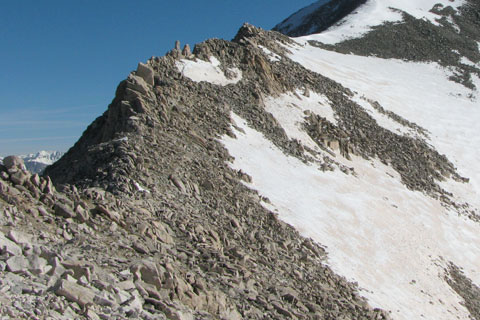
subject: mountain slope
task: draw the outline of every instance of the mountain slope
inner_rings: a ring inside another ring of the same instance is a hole
[[[64,184],[73,184],[80,190],[99,188],[115,195],[116,202],[110,205],[112,209],[135,221],[129,232],[135,233],[137,224],[158,221],[167,225],[173,240],[168,247],[167,256],[176,263],[176,277],[183,278],[190,273],[206,285],[186,295],[168,291],[172,301],[179,301],[198,316],[208,314],[214,318],[265,318],[323,317],[333,319],[341,317],[362,319],[387,318],[387,313],[372,308],[356,293],[356,286],[335,275],[323,263],[323,248],[304,238],[261,205],[266,200],[245,186],[242,181],[249,181],[249,176],[240,171],[231,169],[227,163],[232,159],[219,139],[226,135],[234,135],[231,126],[231,111],[251,120],[251,124],[262,131],[287,153],[303,157],[303,149],[298,142],[290,140],[271,114],[266,111],[262,102],[265,97],[293,89],[309,77],[312,82],[319,77],[285,58],[279,63],[270,63],[273,53],[265,54],[266,49],[283,55],[282,43],[291,43],[289,38],[245,25],[234,41],[210,40],[196,46],[193,54],[174,50],[165,57],[152,59],[138,67],[118,88],[114,100],[105,113],[89,126],[79,141],[58,161],[44,171],[63,189],[70,189]],[[143,221],[124,206],[145,208],[153,214],[150,220]],[[225,298],[225,306],[217,307],[209,298],[206,303],[199,303],[210,292]],[[323,90],[329,90],[334,94],[343,88],[321,77]],[[298,74],[298,78],[284,77],[286,73]],[[165,260],[163,251],[154,258]]]
[[[76,144],[57,162],[46,169],[44,179],[24,173],[18,167],[0,167],[0,206],[4,228],[0,230],[0,240],[9,262],[3,278],[10,283],[35,280],[51,290],[40,291],[67,317],[84,316],[190,319],[304,319],[463,319],[478,318],[480,181],[478,165],[480,143],[475,127],[480,118],[478,99],[480,80],[475,71],[478,51],[459,49],[459,61],[467,61],[466,51],[471,64],[449,66],[450,59],[433,62],[426,54],[412,62],[393,59],[379,46],[359,55],[343,54],[345,37],[357,37],[356,48],[376,31],[385,39],[393,26],[381,23],[386,15],[400,25],[417,24],[444,34],[451,31],[448,25],[431,26],[438,14],[429,13],[431,1],[403,1],[399,9],[409,9],[410,16],[385,8],[385,2],[371,1],[356,9],[358,13],[345,17],[344,24],[322,33],[293,39],[244,24],[232,42],[215,39],[196,45],[193,53],[176,48],[164,57],[149,59],[118,86],[115,97],[105,113],[90,125]],[[460,26],[459,36],[468,44],[477,43],[475,2],[448,1]],[[44,249],[28,244],[21,251],[1,237],[2,233],[22,244],[14,228],[26,229]],[[356,33],[357,18],[376,13],[372,24]],[[459,71],[469,75],[470,82],[452,81]],[[18,290],[0,297],[4,301],[18,300]],[[36,301],[31,291],[21,289],[27,302]],[[444,43],[450,51],[459,38]],[[84,300],[71,291],[86,292]],[[416,21],[423,14],[429,22]],[[299,24],[310,15],[300,15]]]
[[[433,319],[451,319],[452,313],[464,318],[479,317],[477,305],[479,276],[477,240],[472,240],[471,236],[478,233],[479,187],[479,171],[474,159],[478,159],[478,140],[475,133],[480,114],[478,99],[480,56],[479,19],[479,3],[474,1],[444,3],[454,5],[463,4],[458,10],[438,5],[422,15],[407,7],[414,3],[406,1],[398,5],[410,13],[402,13],[400,22],[381,24],[358,34],[359,23],[372,22],[376,19],[363,19],[371,13],[369,7],[380,3],[372,1],[359,9],[356,16],[346,18],[343,24],[324,33],[297,38],[298,46],[294,46],[289,57],[311,70],[323,74],[353,90],[359,104],[366,108],[379,124],[393,131],[408,134],[408,130],[399,125],[398,119],[408,119],[426,130],[425,141],[454,162],[467,184],[458,184],[448,179],[440,184],[460,204],[452,207],[441,203],[442,208],[427,199],[419,199],[417,194],[409,195],[394,186],[381,179],[382,174],[364,171],[362,179],[376,178],[359,190],[376,190],[370,194],[364,194],[352,187],[340,187],[342,196],[347,196],[361,207],[345,206],[345,201],[330,192],[331,187],[315,191],[327,194],[327,199],[311,202],[310,208],[320,209],[306,211],[299,217],[290,212],[307,200],[303,198],[295,202],[279,190],[273,192],[270,185],[260,182],[254,187],[267,197],[277,197],[287,220],[307,234],[316,234],[316,239],[333,248],[330,255],[336,271],[352,279],[360,279],[359,284],[367,290],[366,294],[371,302],[393,312],[392,317],[402,319],[425,317]],[[336,232],[348,235],[343,242],[326,231],[318,232],[318,226],[324,224],[314,221],[329,211],[342,212],[342,223],[364,221],[351,226],[331,224]],[[464,280],[446,281],[458,295],[453,295],[443,279],[449,279],[457,268],[448,264],[452,261],[462,267]],[[264,175],[243,160],[234,165],[252,175],[253,180]],[[375,252],[375,258],[358,257],[353,266],[351,252]],[[313,184],[304,181],[295,194],[309,194],[302,186]],[[475,223],[454,218],[465,212]],[[336,178],[325,185],[349,186]],[[458,302],[464,299],[468,310],[459,311]],[[352,249],[353,238],[363,244]],[[390,208],[381,206],[383,201],[392,201]],[[284,181],[294,181],[300,179],[288,175]],[[379,169],[389,176],[394,176],[387,168]],[[385,270],[387,274],[382,275],[382,266],[388,266]],[[257,146],[253,150],[266,150]],[[376,287],[379,292],[368,291]],[[279,188],[286,187],[277,181]],[[335,50],[341,54],[321,49]],[[373,245],[363,245],[373,240]],[[459,82],[462,86],[448,80]],[[379,278],[386,282],[380,284]],[[372,275],[368,270],[375,270]],[[429,18],[415,19],[424,16]]]

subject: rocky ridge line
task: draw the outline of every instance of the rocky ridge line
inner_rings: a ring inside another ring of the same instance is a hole
[[[70,271],[59,271],[54,281],[40,271],[40,281],[26,265],[17,271],[34,279],[34,287],[42,283],[46,291],[28,294],[24,289],[10,292],[6,299],[22,298],[27,303],[38,304],[38,296],[48,295],[59,307],[48,307],[36,312],[41,316],[53,308],[53,318],[85,316],[107,318],[138,317],[148,319],[243,319],[283,318],[300,319],[336,319],[340,318],[387,319],[388,313],[372,309],[358,293],[355,285],[336,275],[324,263],[324,250],[310,240],[303,238],[291,227],[280,221],[260,204],[261,198],[242,184],[241,179],[249,180],[247,175],[230,169],[227,162],[231,158],[218,140],[220,135],[231,134],[230,107],[245,114],[261,98],[262,90],[273,92],[281,85],[273,79],[261,49],[239,50],[238,45],[224,41],[212,40],[196,47],[194,54],[203,57],[216,53],[221,61],[228,66],[228,53],[237,53],[255,66],[254,70],[243,70],[247,76],[257,77],[263,88],[248,94],[248,99],[220,100],[249,91],[254,83],[245,81],[246,88],[219,87],[206,83],[196,83],[178,73],[175,63],[184,55],[176,49],[166,57],[152,59],[119,85],[116,97],[106,113],[92,124],[73,148],[58,162],[46,171],[55,179],[59,192],[54,191],[53,196],[33,196],[11,180],[11,172],[6,167],[4,178],[6,187],[2,192],[14,202],[26,201],[24,208],[18,204],[20,218],[10,225],[17,231],[38,235],[43,226],[47,227],[44,237],[52,242],[38,241],[40,248],[45,247],[60,261],[46,263],[47,274],[58,263]],[[257,107],[250,117],[270,122],[256,122],[257,126],[283,138],[278,139],[284,148],[297,145],[288,140],[273,118]],[[23,315],[27,312],[18,306],[4,311]],[[44,216],[24,218],[36,210],[44,212]],[[19,251],[5,254],[6,262],[19,255]],[[17,173],[31,180],[27,173],[17,168]],[[18,214],[7,207],[12,220]],[[9,275],[16,273],[8,267],[4,272]]]

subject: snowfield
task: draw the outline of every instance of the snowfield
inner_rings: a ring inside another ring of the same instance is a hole
[[[407,189],[396,171],[376,160],[368,160],[354,156],[350,162],[337,153],[335,160],[355,170],[356,175],[343,174],[339,169],[332,172],[321,172],[315,164],[306,164],[295,158],[288,156],[236,114],[232,114],[232,120],[240,130],[232,128],[238,138],[222,137],[223,143],[235,159],[231,166],[252,176],[251,187],[271,201],[266,207],[278,213],[279,218],[292,225],[304,235],[327,247],[329,265],[339,274],[358,283],[362,293],[373,306],[391,311],[392,319],[470,319],[460,297],[444,280],[446,268],[451,261],[462,269],[475,284],[480,285],[480,225],[425,194]],[[439,183],[461,203],[469,203],[471,209],[480,214],[480,136],[478,132],[480,117],[480,93],[448,80],[451,72],[434,63],[417,63],[341,54],[310,46],[306,41],[323,35],[296,38],[298,45],[287,48],[292,52],[288,57],[309,69],[335,80],[355,93],[353,100],[363,107],[381,126],[401,135],[414,135],[411,129],[402,126],[375,110],[367,100],[378,101],[382,107],[426,129],[429,135],[420,137],[455,164],[460,175],[470,179],[467,184],[448,180]],[[320,115],[335,123],[335,116],[328,99],[314,92],[304,95],[303,89],[277,97],[265,98],[265,107],[277,120],[291,139],[297,139],[310,148],[317,150],[315,143],[301,128],[305,110]],[[457,7],[462,1],[417,1],[414,7],[411,1],[402,1],[402,7],[414,15],[417,6],[422,9],[439,2]],[[371,10],[385,12],[385,7],[394,1],[370,1]],[[475,85],[480,89],[480,79],[474,78]],[[427,12],[426,19],[433,18]],[[354,19],[350,24],[356,26]]]

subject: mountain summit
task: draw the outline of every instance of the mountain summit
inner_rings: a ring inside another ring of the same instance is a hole
[[[480,72],[479,4],[474,1],[368,1],[361,5],[323,32],[294,38],[245,24],[232,41],[213,39],[182,49],[179,43],[164,57],[151,57],[120,83],[107,110],[87,128],[81,138],[61,159],[46,169],[43,178],[24,171],[21,159],[8,156],[0,168],[0,203],[2,266],[6,294],[0,297],[6,314],[23,318],[42,301],[51,301],[51,306],[37,312],[53,319],[84,317],[166,319],[479,319],[480,200],[480,140],[478,136]],[[314,14],[343,1],[319,2],[295,14],[299,26],[311,20]],[[25,308],[13,302],[21,298]]]

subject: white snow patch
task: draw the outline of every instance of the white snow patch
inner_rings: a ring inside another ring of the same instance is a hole
[[[306,146],[314,150],[319,150],[318,145],[314,142],[303,128],[302,125],[305,121],[305,111],[309,111],[325,118],[334,124],[337,124],[331,104],[327,97],[318,94],[314,92],[310,92],[309,97],[303,95],[299,89],[296,93],[285,93],[278,97],[269,97],[265,99],[265,110],[273,115],[283,128],[290,139],[296,139]]]
[[[138,182],[134,182],[134,185],[137,190],[137,191],[142,192],[149,194],[150,192],[150,191],[141,186]]]
[[[472,66],[473,67],[480,68],[480,63],[475,63],[471,61],[471,60],[467,58],[462,56],[460,59],[460,62],[466,65]]]
[[[260,133],[249,127],[245,121],[235,114],[231,116],[240,130],[233,129],[237,138],[223,136],[222,141],[235,159],[231,166],[235,169],[244,171],[253,178],[250,186],[269,199],[281,219],[292,225],[305,236],[310,237],[327,247],[329,255],[329,264],[335,271],[353,281],[357,281],[362,289],[362,293],[373,306],[391,310],[393,319],[469,319],[469,313],[461,303],[461,299],[443,280],[445,264],[450,261],[464,268],[465,273],[477,284],[480,279],[480,225],[447,210],[437,201],[421,193],[408,190],[400,181],[400,177],[392,168],[385,166],[378,161],[367,161],[354,156],[352,163],[358,176],[346,175],[337,170],[333,172],[321,172],[313,164],[306,164],[295,158],[286,155]]]
[[[281,56],[273,52],[267,48],[263,46],[259,45],[258,46],[261,50],[262,48],[262,50],[271,62],[277,62],[281,60]]]
[[[116,142],[126,142],[128,141],[128,137],[126,136],[115,140],[112,141]],[[130,117],[131,120],[133,117]]]
[[[324,43],[333,44],[340,42],[344,40],[359,37],[370,31],[373,26],[381,25],[386,22],[398,22],[403,20],[402,15],[398,10],[404,11],[418,19],[425,19],[438,26],[436,19],[440,17],[430,11],[438,2],[444,6],[450,6],[455,9],[464,4],[465,0],[404,0],[400,1],[396,0],[369,0],[358,8],[354,13],[349,15],[336,25],[321,33],[308,36],[301,39],[308,40],[316,40]]]
[[[230,84],[237,84],[242,78],[242,72],[237,68],[231,68],[227,70],[234,76],[232,77],[227,77],[220,67],[221,63],[215,56],[211,56],[208,62],[198,59],[193,60],[183,59],[176,62],[177,69],[185,76],[196,82],[206,81],[216,85],[224,86]]]
[[[446,17],[447,21],[451,24],[452,24],[452,25],[454,29],[457,33],[460,33],[461,31],[460,27],[457,25],[451,16],[447,16],[449,17]]]

